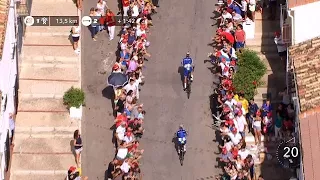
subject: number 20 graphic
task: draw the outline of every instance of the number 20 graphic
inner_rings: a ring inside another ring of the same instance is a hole
[[[288,158],[292,157],[294,158],[298,157],[299,153],[299,151],[297,147],[291,147],[293,148],[288,147],[284,147],[284,150],[285,152],[283,156],[284,158]]]

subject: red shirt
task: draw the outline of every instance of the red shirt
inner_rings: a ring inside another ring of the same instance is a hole
[[[139,147],[135,144],[131,145],[133,146],[128,147],[128,152],[130,152],[137,149]]]
[[[122,3],[123,7],[127,7],[130,6],[130,1],[128,0],[122,0]]]
[[[236,41],[239,42],[243,42],[241,43],[245,42],[245,31],[243,30],[236,30],[235,33]]]
[[[220,35],[224,37],[232,44],[234,44],[234,40],[235,41],[233,36],[231,36],[233,35],[227,32],[222,32]]]
[[[110,26],[114,26],[117,24],[115,23],[117,22],[113,21],[113,17],[116,16],[112,13],[108,14],[107,12],[106,19],[106,20],[108,24],[106,25]]]

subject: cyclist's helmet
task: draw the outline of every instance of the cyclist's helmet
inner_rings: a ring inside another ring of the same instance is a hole
[[[181,130],[183,129],[183,125],[181,123],[179,126],[180,131]]]
[[[190,52],[189,51],[186,53],[186,57],[190,57]]]

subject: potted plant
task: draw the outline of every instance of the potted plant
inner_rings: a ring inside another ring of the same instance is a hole
[[[66,91],[63,97],[63,101],[64,105],[66,105],[69,110],[70,114],[70,117],[75,118],[81,118],[82,114],[82,105],[84,104],[85,96],[84,92],[79,88],[77,88],[71,87],[70,89]]]

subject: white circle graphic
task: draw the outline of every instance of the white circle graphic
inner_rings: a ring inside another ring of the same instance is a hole
[[[92,22],[92,20],[90,16],[86,16],[82,17],[81,21],[84,26],[89,26]]]
[[[26,26],[32,26],[34,23],[34,18],[31,16],[26,16],[24,19],[24,24],[25,22]]]

